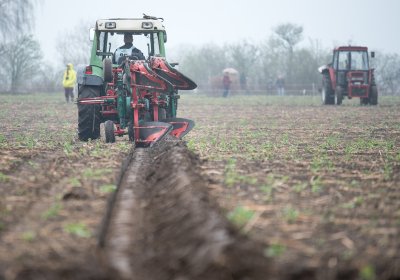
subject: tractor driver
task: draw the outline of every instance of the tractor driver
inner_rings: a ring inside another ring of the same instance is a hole
[[[129,33],[125,33],[124,36],[124,45],[116,49],[113,56],[113,63],[116,64],[121,64],[127,55],[133,59],[140,60],[145,60],[145,56],[143,54],[140,50],[133,46],[133,35]]]

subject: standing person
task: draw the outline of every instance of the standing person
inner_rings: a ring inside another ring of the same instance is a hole
[[[63,80],[63,85],[65,93],[65,97],[67,104],[69,101],[73,102],[74,98],[74,92],[73,92],[76,81],[76,73],[74,69],[73,70],[73,66],[70,62],[69,64],[68,62],[67,67],[64,73]]]
[[[276,86],[278,91],[278,95],[280,96],[284,96],[285,94],[285,83],[284,79],[282,75],[278,76],[278,77],[276,81]]]
[[[222,82],[224,90],[223,95],[223,97],[227,97],[229,93],[230,89],[231,82],[232,82],[229,76],[229,73],[225,72],[223,78]]]

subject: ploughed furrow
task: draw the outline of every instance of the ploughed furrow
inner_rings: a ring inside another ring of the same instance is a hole
[[[247,239],[236,232],[207,193],[206,180],[200,176],[198,160],[182,143],[168,139],[149,149],[136,149],[131,162],[126,171],[108,213],[109,219],[103,228],[101,244],[101,254],[107,266],[112,270],[118,272],[120,278],[127,279],[267,279],[270,273],[268,264],[262,253],[262,247]]]

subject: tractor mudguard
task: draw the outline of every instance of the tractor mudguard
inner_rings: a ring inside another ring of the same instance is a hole
[[[197,84],[193,81],[171,66],[164,58],[158,57],[152,57],[149,62],[150,66],[157,75],[168,81],[173,85],[175,89],[182,90],[192,90],[196,88]]]
[[[159,120],[162,122],[171,124],[173,127],[170,133],[170,135],[171,135],[177,138],[181,138],[184,136],[194,128],[195,124],[193,120],[191,120],[183,118],[166,118],[168,119]]]
[[[168,123],[162,122],[140,122],[139,127],[139,136],[136,142],[137,147],[150,147],[160,140],[166,135],[172,131],[173,127],[173,125]]]

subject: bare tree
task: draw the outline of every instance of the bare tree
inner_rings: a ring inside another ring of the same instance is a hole
[[[247,90],[247,80],[250,74],[250,72],[254,67],[254,62],[258,59],[259,55],[259,51],[257,46],[246,41],[232,45],[228,47],[228,52],[229,50],[231,61],[232,59],[232,64],[239,72],[239,79],[240,85],[242,90]]]
[[[37,75],[42,57],[42,55],[39,43],[32,38],[32,36],[24,35],[11,42],[6,43],[4,49],[5,54],[0,58],[0,62],[2,66],[2,75],[8,83],[9,88],[12,93],[23,91],[29,91],[29,88],[23,88],[23,86],[30,86],[25,84],[25,80],[31,80],[36,75]]]
[[[9,34],[12,32],[24,30],[31,31],[33,26],[34,20],[34,11],[36,4],[40,2],[40,0],[0,0],[0,35],[2,40],[6,40],[10,38]]]
[[[377,84],[380,90],[385,93],[389,93],[394,95],[400,93],[400,55],[395,53],[389,54],[378,53],[376,57],[374,62],[376,65],[376,69],[375,73],[377,78]]]
[[[60,56],[60,59],[63,65],[70,63],[75,65],[84,64],[88,64],[90,56],[92,43],[89,40],[89,30],[92,24],[88,22],[81,21],[70,30],[64,31],[57,39],[56,45],[57,51]]]
[[[302,40],[303,36],[303,27],[301,26],[290,23],[285,23],[287,24],[281,24],[274,28],[274,32],[283,43],[288,52],[287,69],[287,75],[289,80],[292,79],[293,56],[294,50],[295,45],[296,45]]]

